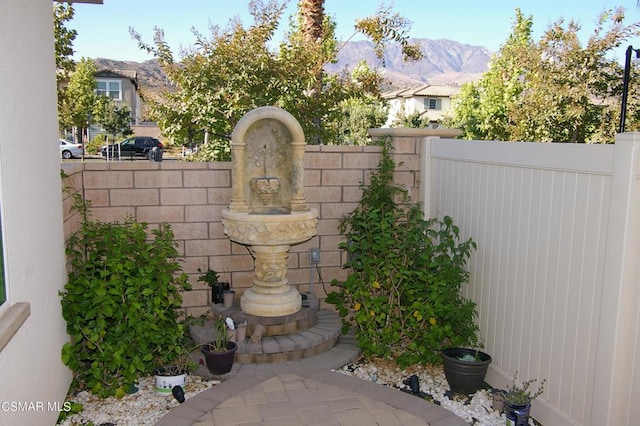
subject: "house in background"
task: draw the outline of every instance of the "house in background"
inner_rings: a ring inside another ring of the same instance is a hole
[[[99,95],[103,95],[108,97],[114,101],[117,107],[127,106],[131,113],[131,127],[140,125],[142,122],[142,99],[139,93],[139,88],[137,72],[130,70],[118,70],[102,69],[95,73],[96,83],[96,90]],[[98,134],[104,133],[102,127],[98,124],[93,124],[89,129],[88,139],[91,140]]]
[[[116,107],[128,106],[132,118],[130,122],[132,126],[137,126],[142,124],[142,113],[143,101],[139,91],[139,85],[137,72],[130,70],[119,70],[101,69],[95,73],[96,85],[96,93],[108,97],[115,102]],[[88,140],[92,140],[95,136],[104,132],[100,124],[92,124],[88,130]],[[61,85],[66,85],[69,83],[65,81]],[[66,136],[71,140],[74,136]]]
[[[136,71],[126,70],[110,70],[105,69],[98,71],[95,75],[97,86],[97,94],[104,95],[112,99],[119,108],[125,105],[131,110],[132,120],[132,124],[136,125],[140,124],[142,115],[142,101],[139,92],[138,80]]]
[[[451,108],[452,101],[452,97],[460,92],[460,88],[456,86],[444,85],[433,85],[428,84],[421,86],[412,88],[402,89],[382,94],[382,97],[388,101],[389,105],[389,114],[387,122],[384,127],[389,127],[405,118],[419,112],[421,119],[427,119],[430,123],[429,128],[438,128],[441,120],[445,112]]]
[[[143,120],[143,112],[144,100],[140,94],[140,90],[137,71],[131,70],[103,69],[95,73],[98,94],[107,96],[113,100],[119,108],[125,105],[131,110],[131,127],[135,136],[148,136],[160,139],[162,134],[156,123]],[[88,139],[92,140],[95,136],[104,132],[102,128],[99,124],[95,124],[90,127],[89,132]]]

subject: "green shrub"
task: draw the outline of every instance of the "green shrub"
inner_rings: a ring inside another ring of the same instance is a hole
[[[182,355],[185,331],[178,320],[182,303],[181,291],[190,289],[185,273],[177,275],[181,268],[177,260],[178,254],[173,232],[168,224],[163,224],[149,233],[147,224],[135,222],[129,219],[122,222],[104,223],[90,219],[89,204],[76,194],[75,208],[82,218],[80,229],[69,238],[66,251],[71,267],[62,297],[62,310],[71,340],[62,348],[62,361],[76,373],[73,386],[82,389],[88,389],[102,397],[112,395],[122,396],[141,375],[150,375],[157,366],[170,364]]]
[[[445,347],[477,344],[477,327],[474,322],[475,304],[460,295],[461,285],[468,281],[469,274],[465,268],[466,262],[475,244],[471,239],[460,243],[458,230],[450,217],[425,220],[420,205],[412,202],[407,190],[392,183],[395,165],[389,153],[390,147],[385,143],[378,169],[373,171],[369,187],[363,187],[363,196],[357,208],[346,216],[340,224],[340,232],[346,235],[346,242],[339,245],[351,256],[346,266],[352,270],[344,282],[332,281],[340,290],[328,295],[327,302],[334,304],[343,320],[343,331],[354,325],[359,345],[366,356],[393,358],[401,365],[440,362],[440,351]]]
[[[185,161],[194,162],[206,162],[227,161],[231,161],[231,150],[230,141],[225,139],[213,139],[206,145],[200,144],[196,153],[191,154],[185,158]]]
[[[107,137],[105,134],[97,134],[90,142],[86,144],[85,149],[86,154],[100,154],[101,147],[108,144]],[[114,142],[109,142],[112,143]]]

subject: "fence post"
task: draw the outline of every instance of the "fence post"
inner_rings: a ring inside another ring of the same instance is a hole
[[[418,140],[420,156],[420,185],[419,190],[420,196],[420,200],[423,204],[423,212],[426,218],[430,218],[436,216],[432,210],[432,197],[433,193],[432,186],[432,169],[431,148],[433,141],[439,139],[439,137],[425,137]]]
[[[640,410],[637,406],[637,393],[640,389],[640,373],[636,367],[640,359],[638,352],[640,332],[638,321],[640,314],[640,214],[640,133],[625,133],[617,135],[616,139],[611,189],[604,267],[604,281],[605,285],[600,306],[600,318],[595,363],[595,370],[590,425],[629,425],[636,424]]]

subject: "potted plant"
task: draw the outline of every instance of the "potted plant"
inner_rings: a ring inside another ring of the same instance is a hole
[[[531,385],[539,380],[534,379],[524,382],[521,386],[517,385],[517,371],[514,377],[512,386],[508,389],[504,396],[504,408],[507,421],[507,425],[528,425],[531,406],[532,401],[543,393],[546,380],[542,380],[535,391],[531,389]]]
[[[220,315],[215,321],[215,327],[216,335],[214,340],[202,346],[201,350],[205,357],[207,367],[210,373],[217,375],[227,374],[231,369],[233,365],[235,353],[237,349],[237,344],[229,339],[227,331],[227,325],[225,319]]]
[[[206,283],[210,287],[212,291],[211,296],[212,303],[218,304],[223,303],[223,295],[224,291],[230,289],[230,284],[227,282],[219,282],[219,274],[216,270],[208,269],[204,274],[199,267],[198,272],[202,274],[198,277],[198,281]]]
[[[490,355],[477,349],[463,348],[448,348],[443,350],[441,354],[443,363],[444,372],[450,387],[453,392],[463,394],[472,394],[479,390],[483,385],[488,367],[492,360]]]
[[[173,362],[169,364],[160,366],[154,370],[155,390],[157,395],[166,396],[170,396],[174,387],[179,386],[184,387],[187,381],[188,374],[196,364],[189,357],[190,350],[183,349]],[[200,346],[199,344],[196,348]]]

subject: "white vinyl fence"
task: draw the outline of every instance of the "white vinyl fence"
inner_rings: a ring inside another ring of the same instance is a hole
[[[615,145],[555,144],[455,140],[427,137],[421,141],[422,178],[421,193],[428,217],[450,215],[460,228],[462,238],[472,237],[479,247],[470,260],[471,281],[464,294],[476,301],[482,342],[493,359],[486,381],[495,387],[507,388],[516,372],[521,380],[546,379],[545,393],[533,404],[532,415],[545,426],[572,425],[615,426],[640,424],[640,140],[640,133],[626,133],[618,136]]]

